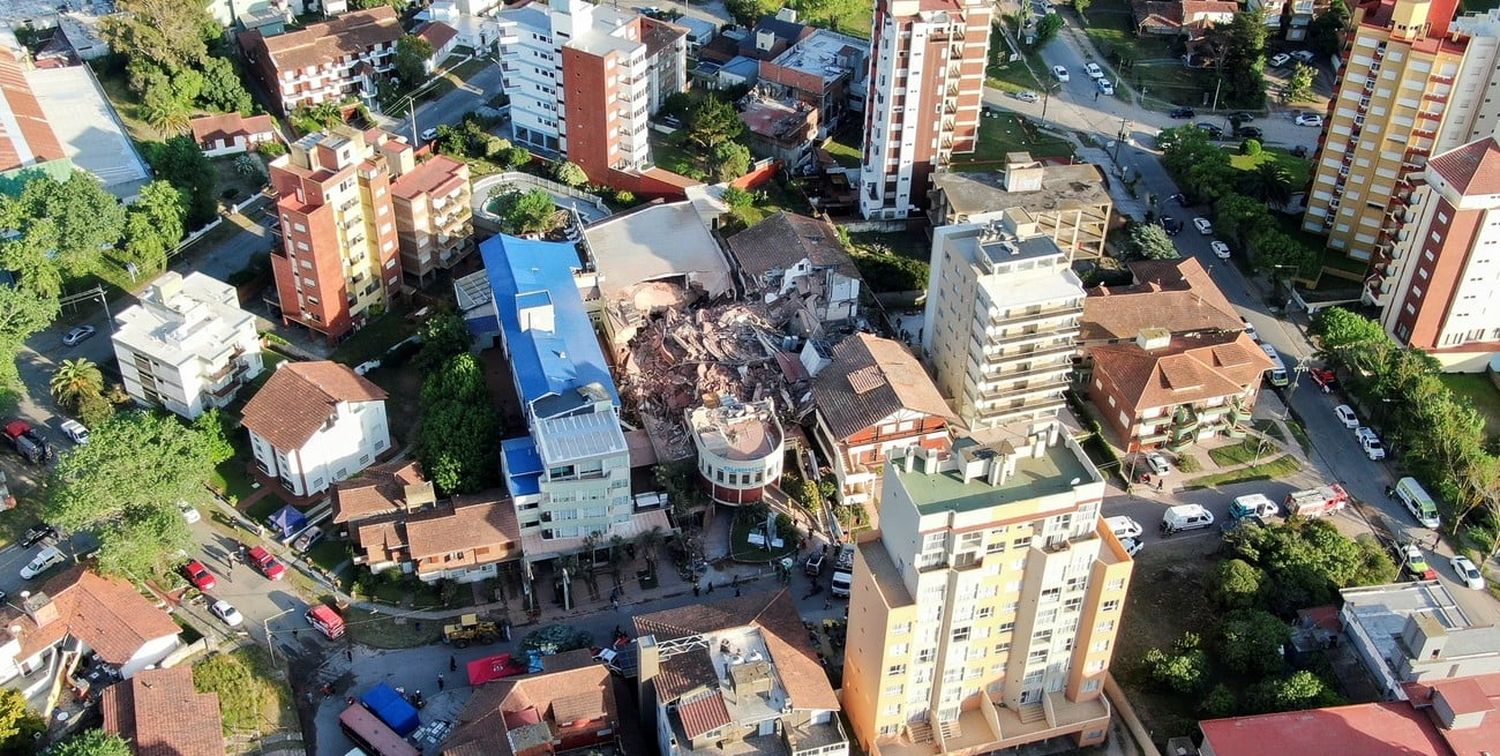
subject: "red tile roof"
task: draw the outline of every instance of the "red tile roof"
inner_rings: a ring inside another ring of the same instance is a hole
[[[692,700],[678,703],[677,712],[685,734],[690,740],[728,725],[731,720],[721,694],[716,691]]]
[[[444,570],[472,564],[506,561],[520,556],[521,535],[512,501],[506,496],[472,497],[455,497],[452,507],[446,507],[412,516],[406,522],[407,545],[411,559],[420,560],[461,553],[461,557],[434,565]]]
[[[407,459],[384,463],[370,467],[357,476],[335,483],[332,498],[334,524],[355,521],[378,515],[390,514],[405,508],[407,491],[411,487],[426,483],[419,462]]]
[[[0,42],[0,114],[9,113],[9,118],[0,117],[0,171],[7,171],[15,168],[62,158],[66,156],[26,78],[23,63],[15,51]],[[11,131],[6,122],[13,120],[16,131]]]
[[[242,414],[242,422],[245,427],[268,441],[277,450],[286,451],[300,448],[316,434],[330,418],[336,405],[341,402],[382,401],[387,398],[385,391],[344,365],[329,361],[283,363],[246,405]]]
[[[232,142],[237,135],[246,137],[274,132],[275,126],[271,116],[264,114],[247,117],[242,116],[238,113],[225,113],[198,117],[191,120],[189,125],[195,140],[200,146],[219,141]]]
[[[37,591],[51,598],[51,606],[44,610],[48,616],[55,610],[56,619],[44,619],[40,624],[30,615],[9,607],[0,614],[0,627],[21,629],[21,650],[17,658],[27,659],[69,635],[81,640],[112,665],[122,665],[129,661],[150,641],[178,634],[179,628],[168,614],[150,603],[123,580],[103,577],[87,571],[80,565],[56,574],[41,585]]]
[[[1445,739],[1450,750],[1458,756],[1477,756],[1496,753],[1496,744],[1500,744],[1500,672],[1439,681],[1430,684],[1410,683],[1403,686],[1412,706],[1428,712],[1434,719],[1441,737]],[[1434,693],[1442,695],[1446,703],[1459,714],[1485,712],[1481,722],[1478,726],[1460,729],[1447,729],[1436,718],[1436,713],[1431,707]]]
[[[446,156],[439,155],[423,162],[397,179],[391,186],[391,192],[393,196],[409,199],[425,194],[446,195],[461,184],[468,182],[469,172],[467,164]]]
[[[1406,702],[1383,702],[1204,721],[1199,725],[1204,737],[1204,751],[1211,747],[1215,756],[1263,756],[1267,754],[1357,754],[1361,756],[1414,756],[1419,753],[1440,756],[1448,753],[1447,747],[1433,722]]]
[[[1465,195],[1481,195],[1500,194],[1500,143],[1492,135],[1453,149],[1433,157],[1428,162],[1429,169],[1438,174],[1458,192]]]
[[[100,701],[105,730],[117,734],[134,745],[137,756],[222,756],[226,753],[219,700],[216,693],[198,693],[195,688],[190,666],[165,669],[144,670],[131,679],[106,688]]]
[[[435,54],[439,51],[458,34],[457,30],[442,21],[424,23],[416,30],[415,35],[428,42],[432,47]]]
[[[615,725],[618,714],[611,674],[605,666],[593,662],[586,650],[582,656],[587,663],[568,665],[563,669],[497,681],[480,686],[469,699],[459,714],[449,737],[443,742],[440,752],[443,756],[512,756],[515,752],[509,734],[530,725],[543,724],[551,729],[555,738],[564,735],[580,718],[593,716],[594,721],[603,718]],[[549,667],[562,655],[547,658],[544,664]]]
[[[276,68],[281,71],[306,68],[333,62],[344,57],[362,54],[377,45],[395,43],[403,34],[399,17],[393,8],[381,5],[368,10],[348,12],[327,21],[310,25],[301,30],[265,37],[258,31],[246,32],[247,40],[253,42],[259,37]]]
[[[1165,328],[1176,334],[1204,331],[1242,331],[1244,326],[1240,316],[1199,262],[1193,258],[1160,261],[1142,260],[1127,264],[1137,283],[1124,286],[1090,288],[1084,303],[1080,340],[1086,342],[1114,339],[1133,339],[1144,328]]]
[[[1128,407],[1135,410],[1197,402],[1211,398],[1236,395],[1257,384],[1266,370],[1272,367],[1271,361],[1247,334],[1242,332],[1228,335],[1173,338],[1168,347],[1147,351],[1132,342],[1094,345],[1089,351],[1094,363],[1094,374],[1099,379],[1114,386]]]

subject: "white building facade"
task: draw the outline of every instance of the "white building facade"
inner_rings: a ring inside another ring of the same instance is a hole
[[[140,297],[140,303],[116,315],[112,341],[126,392],[140,405],[159,406],[191,420],[209,408],[226,406],[233,400],[240,386],[257,376],[263,368],[261,348],[253,314],[241,309],[235,288],[197,272],[185,276],[169,271],[152,283]]]
[[[248,432],[257,466],[263,474],[278,479],[283,488],[294,496],[310,496],[327,490],[333,483],[353,476],[371,465],[391,444],[384,392],[343,365],[328,361],[283,364],[244,408],[242,422]]]

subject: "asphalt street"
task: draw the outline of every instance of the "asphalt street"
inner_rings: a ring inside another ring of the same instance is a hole
[[[410,144],[418,144],[416,136],[427,129],[457,123],[466,115],[484,104],[501,90],[503,76],[500,67],[492,62],[455,89],[432,101],[420,104],[415,111],[415,131],[413,131],[413,117],[391,118],[380,116],[376,117],[383,127],[407,139]]]

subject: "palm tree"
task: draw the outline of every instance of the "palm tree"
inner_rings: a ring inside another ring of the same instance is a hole
[[[598,580],[596,562],[596,553],[601,541],[601,534],[595,530],[584,537],[583,542],[585,549],[585,555],[582,559],[583,577],[589,588],[592,600],[598,600],[599,596],[598,587]]]
[[[1273,161],[1266,161],[1257,166],[1255,170],[1244,174],[1241,183],[1241,189],[1245,194],[1278,208],[1284,207],[1291,199],[1293,188],[1292,176],[1287,168]]]
[[[56,401],[65,408],[73,411],[91,398],[101,396],[104,388],[104,379],[99,367],[84,357],[70,360],[64,360],[54,373],[49,384],[50,391]]]
[[[169,136],[182,133],[188,130],[191,113],[187,105],[174,98],[166,97],[153,98],[142,107],[142,116],[150,126],[164,135]]]

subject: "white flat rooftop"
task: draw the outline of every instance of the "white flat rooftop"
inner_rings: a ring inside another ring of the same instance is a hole
[[[728,261],[691,200],[652,206],[607,219],[586,228],[584,234],[596,267],[601,276],[600,291],[607,300],[627,296],[634,287],[645,282],[681,278],[688,284],[698,284],[709,296],[717,296],[729,290],[732,284]]]
[[[52,129],[74,165],[98,177],[112,194],[123,199],[134,197],[151,176],[148,169],[133,147],[112,107],[85,66],[64,67],[29,71],[26,76]]]

